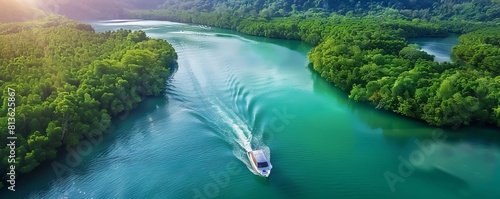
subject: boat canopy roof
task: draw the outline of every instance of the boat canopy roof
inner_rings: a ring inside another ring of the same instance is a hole
[[[268,162],[267,158],[266,157],[263,152],[264,151],[258,150],[254,150],[256,151],[252,151],[253,154],[257,162]]]

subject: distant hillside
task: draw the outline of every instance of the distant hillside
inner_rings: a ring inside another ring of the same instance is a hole
[[[206,12],[226,12],[235,13],[248,16],[261,17],[287,16],[296,14],[300,14],[308,16],[316,15],[322,15],[327,16],[331,13],[335,13],[343,15],[352,15],[361,16],[377,14],[397,14],[404,18],[411,19],[417,18],[429,20],[433,19],[440,20],[461,20],[488,21],[497,20],[500,16],[500,0],[256,0],[252,1],[246,0],[165,0],[164,7],[171,10],[190,10]]]
[[[37,1],[37,7],[45,11],[62,15],[66,16],[73,19],[108,19],[119,18],[125,9],[154,9],[159,7],[163,4],[164,0],[80,0],[76,1],[61,1],[61,3],[57,3],[56,1]]]
[[[50,12],[60,14],[75,19],[106,19],[123,17],[124,11],[128,9],[137,10],[161,9],[164,8],[171,10],[185,10],[207,12],[223,12],[236,13],[240,15],[258,17],[270,17],[295,15],[314,16],[327,16],[331,13],[346,15],[364,16],[378,14],[390,14],[402,16],[402,18],[411,19],[417,18],[429,20],[448,20],[489,21],[498,20],[500,17],[500,0],[106,0],[87,0],[69,1],[44,1],[38,0],[40,9]],[[50,5],[55,3],[58,5]]]
[[[19,0],[0,0],[0,23],[16,22],[20,22],[35,19],[46,15],[46,13],[40,10],[35,9],[28,6],[30,5],[23,3]]]

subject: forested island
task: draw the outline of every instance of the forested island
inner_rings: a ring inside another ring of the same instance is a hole
[[[15,164],[16,170],[21,173],[28,173],[45,161],[55,158],[59,148],[76,146],[83,137],[99,136],[109,128],[112,118],[119,115],[125,111],[133,109],[135,105],[148,96],[158,95],[162,93],[171,67],[175,62],[177,55],[172,46],[164,40],[148,38],[143,31],[118,30],[96,33],[91,26],[56,15],[48,14],[36,20],[28,17],[17,22],[0,23],[0,97],[2,101],[0,109],[0,155],[3,159],[0,165],[0,170],[7,171],[10,165]],[[8,136],[15,136],[15,158],[13,163],[9,157]],[[8,118],[15,118],[15,129],[8,128],[8,124],[12,121]],[[15,135],[9,134],[10,130],[15,130]],[[7,108],[15,108],[13,112]],[[15,107],[9,104],[15,102]]]

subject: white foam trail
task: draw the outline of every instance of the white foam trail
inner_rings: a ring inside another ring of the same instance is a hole
[[[212,109],[212,111],[207,111],[215,114],[209,118],[219,118],[215,121],[207,124],[218,130],[217,133],[227,142],[232,146],[232,151],[236,158],[243,162],[252,173],[257,174],[253,169],[247,157],[247,152],[252,150],[252,143],[254,143],[253,147],[257,147],[262,150],[270,160],[270,149],[262,141],[262,133],[258,133],[256,137],[253,136],[252,130],[242,117],[229,108],[212,92],[206,90],[210,88],[202,88],[198,79],[193,72],[189,63],[186,63],[184,66],[191,79],[195,89],[209,106],[205,106]]]
[[[251,132],[246,124],[241,121],[238,117],[234,118],[238,121],[235,121],[228,116],[226,112],[221,109],[220,106],[215,105],[211,106],[216,109],[218,115],[221,116],[222,120],[226,125],[230,127],[235,136],[234,139],[238,144],[241,147],[247,152],[252,150],[250,142],[252,138],[252,136]],[[231,133],[228,134],[231,135]]]

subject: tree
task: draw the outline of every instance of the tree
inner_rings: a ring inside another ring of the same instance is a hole
[[[178,57],[172,46],[164,40],[148,38],[143,31],[120,30],[97,33],[88,25],[58,16],[52,15],[42,19],[21,23],[0,24],[0,87],[2,91],[0,95],[3,104],[0,108],[0,135],[7,137],[8,123],[7,108],[14,98],[9,99],[8,86],[16,90],[16,144],[16,167],[22,173],[28,173],[44,161],[55,158],[58,150],[63,145],[72,146],[77,145],[84,136],[100,136],[111,124],[111,115],[117,115],[132,108],[146,96],[160,94],[163,90],[170,68]],[[0,155],[8,155],[9,149],[5,139],[0,139],[1,146]],[[10,164],[5,158],[0,164],[0,170],[6,170]]]

